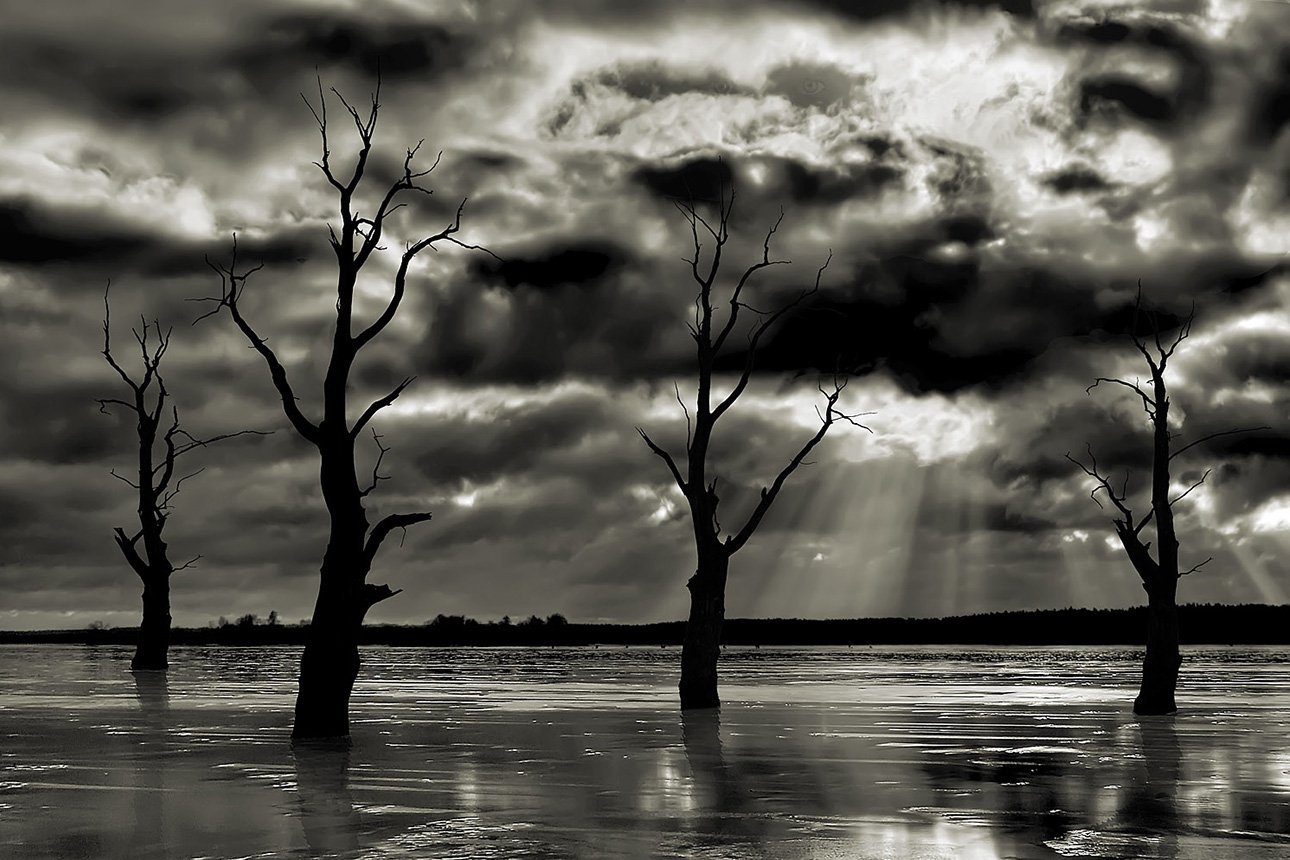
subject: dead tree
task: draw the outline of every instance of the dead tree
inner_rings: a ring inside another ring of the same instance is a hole
[[[686,260],[698,290],[694,305],[694,321],[686,324],[697,348],[697,395],[692,416],[676,386],[676,396],[687,420],[687,437],[684,463],[680,464],[642,428],[636,428],[650,450],[662,459],[688,504],[696,547],[697,569],[687,583],[691,604],[684,638],[679,689],[682,709],[719,707],[717,667],[725,608],[725,593],[730,559],[748,543],[788,479],[838,420],[862,427],[857,418],[836,408],[848,378],[835,373],[829,386],[819,383],[824,408],[817,407],[821,425],[765,488],[740,528],[726,534],[718,520],[718,476],[710,463],[715,428],[747,388],[753,375],[758,348],[764,336],[787,314],[817,292],[829,259],[816,271],[813,285],[774,311],[759,310],[744,302],[745,287],[764,269],[790,262],[771,258],[771,243],[783,216],[765,234],[761,258],[745,268],[730,289],[723,320],[717,294],[735,194],[722,195],[717,205],[715,226],[699,212],[694,202],[677,204],[690,228],[694,255]],[[730,339],[738,333],[744,336],[744,362],[732,387],[724,395],[713,392],[718,359],[734,349]],[[713,247],[704,260],[704,248],[709,241]]]
[[[205,299],[216,306],[201,318],[226,310],[238,330],[264,360],[286,416],[295,431],[318,450],[321,489],[330,520],[329,540],[321,563],[319,589],[302,660],[293,734],[297,739],[346,737],[349,733],[348,702],[359,668],[358,633],[369,609],[401,591],[365,581],[381,546],[390,533],[432,519],[428,511],[389,514],[371,526],[364,502],[383,478],[378,469],[387,450],[372,430],[379,452],[370,479],[359,476],[355,455],[356,445],[378,412],[392,404],[414,380],[408,376],[352,417],[348,390],[351,371],[361,351],[381,335],[396,315],[404,296],[410,266],[422,252],[442,242],[482,251],[457,239],[465,200],[457,209],[454,219],[440,231],[406,244],[398,259],[390,297],[381,313],[366,325],[355,325],[354,300],[357,277],[381,246],[389,217],[405,206],[408,195],[432,193],[420,181],[434,170],[440,159],[424,169],[413,168],[421,143],[406,151],[399,177],[379,191],[369,215],[359,213],[380,106],[378,83],[365,117],[333,88],[330,93],[344,107],[357,133],[359,146],[349,177],[338,175],[331,164],[326,94],[319,83],[317,105],[304,97],[321,135],[321,159],[315,163],[338,199],[339,229],[329,223],[329,239],[337,264],[335,323],[321,396],[321,418],[307,416],[277,354],[243,315],[241,299],[249,278],[263,266],[239,269],[235,236],[232,259],[226,266],[209,263],[220,277],[221,295]]]
[[[1152,333],[1150,345],[1138,335],[1142,307],[1140,293],[1135,308],[1132,342],[1145,361],[1150,374],[1148,383],[1099,376],[1087,390],[1088,394],[1103,383],[1124,387],[1138,397],[1152,427],[1150,510],[1138,520],[1129,504],[1129,475],[1127,470],[1117,489],[1110,472],[1101,469],[1090,444],[1087,451],[1088,463],[1065,455],[1096,483],[1089,495],[1101,508],[1104,495],[1118,514],[1113,519],[1116,534],[1142,584],[1148,600],[1148,633],[1140,689],[1133,705],[1136,715],[1155,715],[1176,712],[1175,695],[1181,660],[1176,600],[1178,580],[1205,567],[1211,557],[1185,570],[1180,568],[1180,546],[1175,527],[1174,506],[1205,482],[1209,471],[1172,498],[1170,468],[1173,460],[1188,450],[1217,437],[1250,431],[1243,429],[1210,434],[1175,449],[1169,425],[1170,403],[1165,378],[1168,363],[1181,343],[1190,335],[1194,312],[1182,320],[1171,340],[1165,337],[1159,318],[1148,313]],[[1151,553],[1152,542],[1143,538],[1148,527],[1155,530],[1155,555]]]
[[[191,451],[220,441],[249,434],[264,435],[258,431],[237,431],[199,440],[182,428],[177,408],[171,404],[160,366],[169,347],[171,331],[141,317],[139,327],[131,329],[141,354],[142,372],[137,379],[124,369],[112,353],[109,298],[105,290],[102,356],[129,389],[129,399],[98,398],[101,413],[110,414],[112,410],[126,410],[136,421],[138,460],[132,478],[111,470],[111,475],[131,487],[137,498],[138,529],[114,528],[115,542],[131,568],[143,582],[141,624],[131,670],[166,670],[171,623],[170,606],[170,576],[194,565],[201,556],[196,556],[178,567],[172,566],[163,533],[170,514],[171,504],[186,481],[204,470],[177,473],[177,462]]]

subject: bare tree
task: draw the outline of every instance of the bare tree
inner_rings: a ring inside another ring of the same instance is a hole
[[[131,487],[137,498],[138,529],[114,528],[115,542],[131,568],[143,580],[142,619],[131,670],[166,670],[171,626],[170,603],[170,575],[193,566],[201,556],[196,556],[178,567],[172,566],[163,533],[170,514],[171,504],[187,480],[202,472],[202,467],[186,473],[176,471],[178,461],[193,450],[227,439],[261,432],[244,430],[203,439],[191,436],[181,425],[177,408],[171,404],[167,412],[169,394],[160,367],[170,345],[171,331],[141,317],[139,327],[130,329],[141,353],[142,373],[137,379],[124,369],[112,353],[109,298],[105,289],[102,355],[129,390],[129,399],[98,398],[101,413],[125,409],[136,421],[138,461],[132,478],[111,470],[111,475]]]
[[[387,449],[372,430],[379,453],[370,478],[359,477],[354,447],[379,411],[393,404],[414,379],[404,378],[386,394],[365,405],[355,419],[350,416],[348,387],[351,371],[361,351],[378,337],[396,316],[405,293],[409,269],[419,254],[441,242],[483,251],[458,239],[464,200],[450,223],[437,232],[406,244],[398,259],[391,294],[380,314],[370,324],[355,326],[354,299],[357,277],[381,246],[389,217],[406,205],[406,196],[432,192],[419,182],[437,167],[439,159],[423,170],[413,167],[421,143],[406,151],[399,178],[381,189],[370,215],[358,212],[380,109],[380,80],[364,116],[333,88],[330,94],[344,107],[356,130],[359,146],[349,177],[338,176],[331,164],[326,96],[319,82],[317,105],[304,97],[321,135],[322,153],[316,165],[338,197],[339,230],[329,223],[329,240],[337,262],[336,319],[322,391],[321,419],[307,416],[277,354],[244,316],[240,302],[249,277],[263,266],[238,269],[236,239],[229,265],[210,264],[220,277],[221,295],[205,299],[216,306],[201,318],[224,311],[265,362],[285,414],[295,431],[319,451],[321,491],[330,517],[329,541],[320,568],[320,586],[302,661],[293,732],[295,738],[345,737],[349,734],[348,702],[359,667],[357,636],[368,610],[400,591],[365,581],[379,550],[389,533],[429,520],[432,514],[422,511],[391,514],[370,525],[364,502],[384,477],[378,471]]]
[[[1139,290],[1131,336],[1134,345],[1145,361],[1151,377],[1145,386],[1138,381],[1099,376],[1087,390],[1089,394],[1103,383],[1123,387],[1138,397],[1152,427],[1150,510],[1138,520],[1129,504],[1129,472],[1116,486],[1110,473],[1101,468],[1090,444],[1086,462],[1065,455],[1096,483],[1089,495],[1101,508],[1103,495],[1115,509],[1114,524],[1116,533],[1148,597],[1148,632],[1140,689],[1134,703],[1134,712],[1143,716],[1176,712],[1175,695],[1181,660],[1176,598],[1179,578],[1202,569],[1212,557],[1184,570],[1180,567],[1180,546],[1175,527],[1174,506],[1205,482],[1209,469],[1176,496],[1171,489],[1170,467],[1173,460],[1185,452],[1215,438],[1260,428],[1231,430],[1210,434],[1173,449],[1174,434],[1169,430],[1169,398],[1165,378],[1168,363],[1181,343],[1190,335],[1195,311],[1183,319],[1170,340],[1159,319],[1148,313],[1152,334],[1150,344],[1138,335],[1142,304]],[[1155,557],[1151,552],[1152,541],[1142,539],[1149,526],[1155,530]]]
[[[863,427],[854,416],[836,408],[847,382],[845,375],[835,374],[830,384],[819,383],[824,408],[817,407],[820,426],[767,486],[763,487],[755,507],[736,531],[725,533],[718,518],[718,476],[709,464],[716,425],[747,389],[753,374],[758,348],[764,336],[785,316],[817,292],[829,259],[815,272],[814,285],[774,311],[759,310],[744,302],[744,289],[764,269],[790,262],[771,258],[771,243],[783,216],[765,234],[761,258],[745,268],[725,298],[724,320],[717,308],[717,294],[734,201],[734,193],[720,195],[714,225],[699,212],[694,201],[677,204],[691,229],[694,256],[686,259],[697,288],[693,322],[687,324],[697,348],[697,394],[692,415],[676,386],[676,396],[688,422],[684,464],[680,464],[642,428],[636,428],[651,451],[662,459],[689,506],[696,547],[697,568],[687,585],[692,600],[684,639],[679,689],[682,709],[719,707],[717,667],[725,608],[725,592],[730,559],[748,543],[788,479],[838,420]],[[738,332],[744,336],[744,364],[733,385],[724,395],[713,392],[718,358],[734,349],[730,339]],[[705,259],[705,243],[712,245]]]

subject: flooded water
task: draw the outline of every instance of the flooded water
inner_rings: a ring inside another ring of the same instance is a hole
[[[1201,858],[1290,858],[1290,649],[1188,650],[1177,717],[1135,721],[1129,709],[1138,670],[1135,654],[1116,649],[728,649],[723,659],[722,713],[681,717],[675,706],[676,649],[368,649],[352,706],[354,742],[350,750],[291,749],[288,738],[297,653],[289,649],[175,648],[167,682],[130,675],[127,649],[49,646],[0,646],[0,857],[27,858],[667,858]]]

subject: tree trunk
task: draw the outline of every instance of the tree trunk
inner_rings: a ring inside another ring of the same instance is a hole
[[[353,567],[338,575],[332,568],[331,559],[326,559],[323,566],[322,581],[302,659],[292,739],[339,739],[349,737],[348,704],[359,669],[358,636],[363,616],[360,605],[361,589],[349,587],[344,578],[353,577]]]
[[[1176,712],[1175,693],[1181,660],[1176,602],[1177,579],[1165,577],[1160,581],[1148,585],[1148,631],[1140,691],[1134,703],[1134,713],[1140,715],[1170,714]]]
[[[168,666],[168,650],[171,626],[169,591],[169,573],[151,575],[146,578],[142,595],[143,612],[135,652],[131,664],[131,671],[165,671]]]
[[[370,564],[366,558],[364,544],[369,527],[355,475],[353,444],[343,419],[343,399],[337,408],[331,400],[343,394],[343,384],[338,395],[331,391],[328,406],[342,411],[322,424],[324,438],[320,446],[320,485],[330,516],[329,542],[321,565],[319,590],[302,659],[292,739],[338,739],[349,737],[348,703],[359,670],[358,635],[368,606],[363,604],[363,586]]]
[[[729,560],[718,546],[700,552],[698,569],[687,584],[691,597],[691,606],[683,643],[681,675],[679,687],[682,710],[720,707],[717,669],[724,616],[724,598]]]

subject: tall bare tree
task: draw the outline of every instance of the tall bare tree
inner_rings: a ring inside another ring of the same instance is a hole
[[[136,422],[138,462],[132,478],[111,470],[112,476],[132,487],[137,499],[138,529],[114,528],[115,542],[132,570],[139,576],[143,584],[141,624],[131,670],[166,670],[171,626],[170,603],[170,576],[192,566],[202,557],[197,556],[176,568],[171,562],[163,533],[171,511],[171,504],[185,482],[202,471],[202,467],[187,473],[176,472],[177,462],[189,452],[220,441],[249,434],[264,435],[258,431],[243,430],[198,440],[182,428],[177,408],[172,404],[167,412],[169,394],[160,367],[170,345],[171,331],[141,317],[139,327],[130,329],[140,349],[142,372],[137,378],[124,369],[112,353],[109,297],[105,290],[102,355],[128,389],[130,399],[98,398],[101,413],[110,414],[112,410],[125,410]]]
[[[697,349],[697,392],[692,416],[676,386],[676,396],[687,420],[687,437],[684,462],[680,464],[642,428],[636,428],[651,451],[662,459],[688,504],[696,548],[697,570],[687,583],[691,604],[684,637],[679,688],[682,709],[719,707],[717,668],[725,609],[725,594],[730,560],[751,538],[787,481],[836,422],[843,421],[869,429],[836,407],[848,380],[841,374],[834,375],[830,386],[819,383],[823,409],[816,407],[821,424],[768,485],[762,488],[754,508],[737,530],[726,533],[718,519],[718,476],[710,463],[715,428],[747,388],[753,375],[758,348],[764,336],[787,314],[817,292],[829,258],[815,272],[814,285],[774,311],[759,310],[744,302],[745,287],[764,269],[790,262],[771,258],[771,243],[783,216],[765,234],[761,258],[744,268],[723,300],[719,296],[724,251],[730,239],[729,226],[735,195],[723,193],[716,206],[715,225],[702,215],[693,200],[677,204],[691,230],[693,255],[686,260],[697,289],[693,322],[687,324]],[[744,363],[731,388],[723,394],[714,392],[719,357],[735,351],[730,339],[738,333],[743,337]],[[705,244],[712,245],[705,258]],[[724,315],[717,307],[725,303]]]
[[[1151,332],[1150,343],[1138,335],[1143,312],[1140,292],[1135,307],[1131,340],[1145,362],[1150,375],[1144,387],[1141,381],[1099,376],[1086,391],[1090,392],[1104,383],[1125,388],[1139,399],[1152,427],[1150,510],[1139,519],[1129,505],[1129,479],[1127,470],[1117,488],[1110,473],[1101,468],[1090,444],[1087,451],[1087,462],[1065,455],[1096,483],[1089,495],[1101,508],[1104,495],[1116,511],[1113,521],[1116,533],[1148,597],[1148,630],[1140,689],[1134,703],[1134,712],[1143,716],[1176,712],[1175,695],[1181,660],[1176,598],[1179,579],[1201,569],[1213,559],[1209,558],[1183,571],[1180,565],[1180,545],[1175,527],[1174,506],[1205,482],[1209,469],[1176,496],[1171,489],[1171,462],[1180,455],[1214,438],[1263,428],[1236,429],[1210,434],[1175,449],[1169,425],[1170,401],[1165,378],[1168,363],[1181,343],[1189,337],[1194,319],[1194,311],[1181,321],[1172,338],[1165,337],[1167,330],[1155,314],[1146,314]],[[1155,556],[1151,551],[1152,542],[1143,538],[1148,527],[1155,529]]]
[[[357,324],[354,318],[354,294],[359,274],[379,250],[390,216],[405,206],[408,195],[432,193],[420,182],[440,163],[438,159],[426,169],[413,168],[420,143],[405,152],[400,176],[370,197],[370,214],[360,214],[360,199],[367,196],[367,171],[380,109],[379,82],[364,115],[333,88],[330,93],[345,109],[357,133],[358,149],[348,177],[337,174],[331,162],[326,94],[319,82],[317,104],[305,98],[321,136],[321,159],[315,163],[338,199],[339,227],[327,225],[337,267],[335,322],[321,395],[321,419],[307,416],[277,354],[244,316],[240,301],[249,277],[262,267],[238,268],[236,238],[229,265],[210,264],[220,277],[221,295],[205,299],[216,304],[206,316],[225,311],[266,364],[287,419],[298,434],[318,450],[321,492],[330,518],[329,540],[321,564],[319,590],[302,659],[293,733],[299,739],[344,737],[349,735],[348,702],[359,669],[358,634],[368,610],[400,591],[365,581],[379,550],[390,533],[430,519],[432,514],[422,511],[390,514],[370,525],[364,502],[384,477],[378,473],[386,449],[372,430],[378,450],[376,466],[367,480],[359,476],[354,447],[377,414],[397,399],[414,379],[406,376],[385,395],[365,404],[354,418],[349,402],[349,379],[357,357],[391,324],[404,298],[410,265],[422,252],[442,242],[483,251],[456,238],[465,201],[457,208],[454,219],[440,231],[406,244],[397,260],[391,293],[383,310],[369,324]]]

